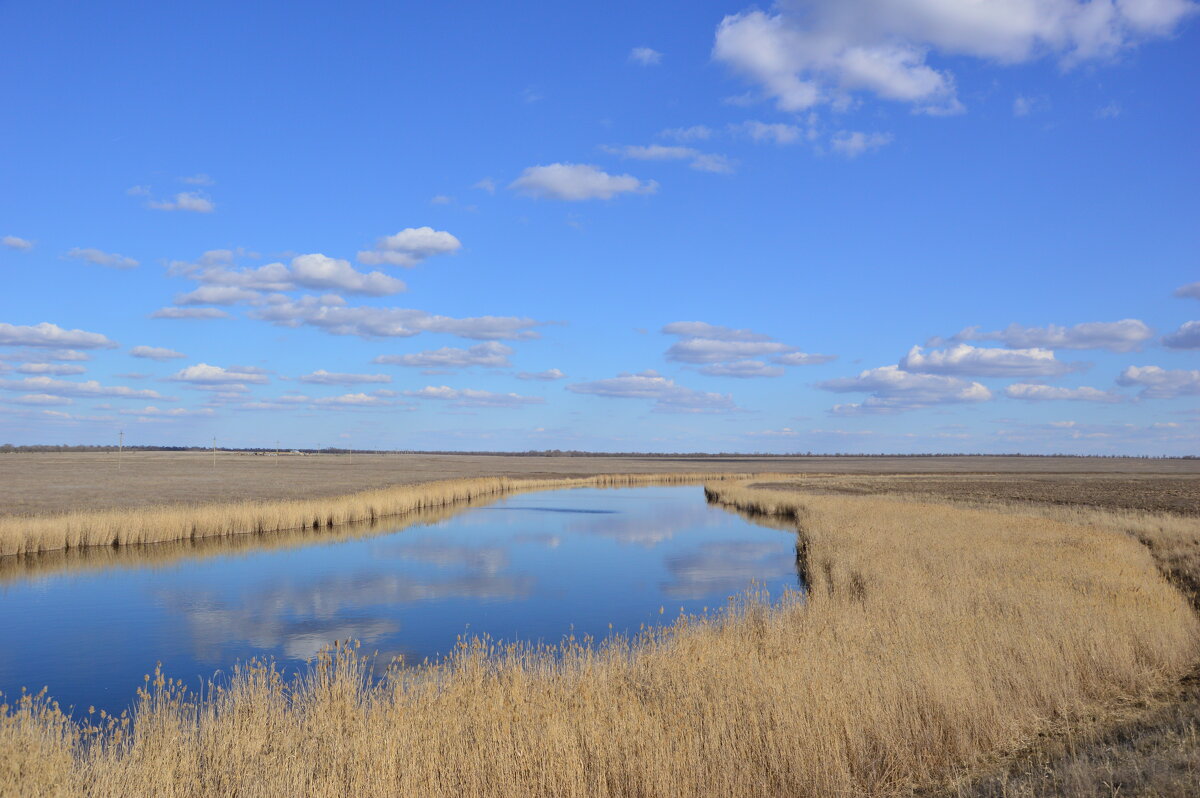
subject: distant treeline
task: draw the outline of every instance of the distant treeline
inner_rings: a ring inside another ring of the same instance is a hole
[[[916,458],[995,457],[1110,459],[1185,460],[1200,459],[1200,455],[1123,455],[1054,453],[1050,454],[1006,453],[891,453],[801,452],[781,453],[759,452],[597,452],[578,450],[475,451],[447,450],[388,450],[327,447],[323,448],[219,447],[219,451],[256,454],[367,454],[490,456],[546,457],[681,458],[780,457],[794,458],[813,457],[891,457]],[[119,447],[112,445],[15,445],[6,443],[0,446],[0,454],[13,453],[94,453],[117,452]],[[206,446],[156,446],[133,445],[122,447],[125,452],[207,452],[213,450]]]

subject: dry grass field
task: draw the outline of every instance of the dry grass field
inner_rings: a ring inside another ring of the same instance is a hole
[[[772,475],[768,489],[730,481],[710,484],[712,500],[795,526],[810,591],[768,604],[752,598],[712,617],[686,619],[633,641],[567,641],[556,651],[470,642],[441,664],[394,669],[383,683],[371,683],[356,649],[335,651],[298,682],[285,682],[268,666],[248,666],[201,699],[163,678],[152,677],[134,714],[80,727],[44,699],[17,700],[0,720],[0,795],[640,795],[905,795],[915,791],[970,795],[1086,794],[1080,772],[1118,771],[1131,758],[1101,757],[1087,746],[1119,730],[1113,718],[1144,726],[1154,711],[1166,712],[1200,654],[1200,624],[1185,598],[1161,574],[1144,540],[1158,545],[1158,562],[1183,562],[1196,521],[1186,516],[987,498],[846,495],[829,480],[819,488]],[[1142,794],[1178,794],[1179,773],[1152,782]]]
[[[215,469],[211,455],[197,452],[125,452],[119,472],[116,453],[76,453],[0,454],[0,514],[39,514],[78,510],[140,507],[165,504],[307,499],[437,480],[500,477],[540,479],[595,476],[600,474],[725,473],[895,474],[1108,475],[1118,477],[1159,477],[1200,478],[1200,460],[1151,460],[1130,458],[1014,457],[659,457],[464,455],[325,455],[269,457],[218,451]]]

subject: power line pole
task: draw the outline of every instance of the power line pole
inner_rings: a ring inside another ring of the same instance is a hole
[[[213,465],[213,469],[215,473],[216,467],[216,438],[214,435],[212,445]]]
[[[123,441],[123,429],[119,433],[118,463],[118,470],[121,471],[122,465]]]

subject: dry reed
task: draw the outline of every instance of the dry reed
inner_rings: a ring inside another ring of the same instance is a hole
[[[130,716],[76,724],[45,698],[24,697],[0,714],[0,795],[290,796],[295,795],[663,796],[900,795],[1030,740],[1052,724],[1098,713],[1115,702],[1144,695],[1180,674],[1196,658],[1200,629],[1185,600],[1158,575],[1145,548],[1127,536],[1044,519],[885,499],[787,495],[732,485],[709,485],[709,499],[749,512],[769,513],[799,523],[810,592],[770,604],[753,595],[712,617],[683,618],[668,628],[599,644],[569,639],[556,649],[466,641],[444,662],[391,670],[380,683],[368,679],[369,664],[353,646],[326,653],[303,678],[287,681],[269,664],[251,663],[200,699],[156,673]]]
[[[176,505],[128,509],[81,511],[31,516],[0,516],[0,557],[100,546],[124,546],[297,529],[324,529],[350,523],[373,522],[383,518],[453,506],[512,493],[571,487],[624,487],[642,485],[698,484],[710,480],[745,478],[746,474],[612,474],[573,479],[512,479],[503,477],[449,480],[365,491],[344,496],[282,501],[253,501],[219,504]]]

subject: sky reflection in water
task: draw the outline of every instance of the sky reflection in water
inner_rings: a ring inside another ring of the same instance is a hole
[[[602,638],[610,630],[627,631],[676,616],[680,607],[692,613],[720,605],[756,580],[775,594],[798,586],[794,535],[756,525],[705,503],[700,487],[661,487],[612,490],[580,489],[519,495],[437,522],[334,541],[314,537],[296,546],[228,551],[209,549],[204,556],[144,563],[131,551],[128,559],[106,567],[24,574],[9,569],[0,583],[0,689],[8,696],[45,686],[65,706],[123,708],[154,663],[161,660],[167,673],[199,686],[203,678],[251,656],[270,656],[295,665],[335,640],[358,638],[366,650],[416,661],[445,652],[463,632],[554,642],[570,631]]]

